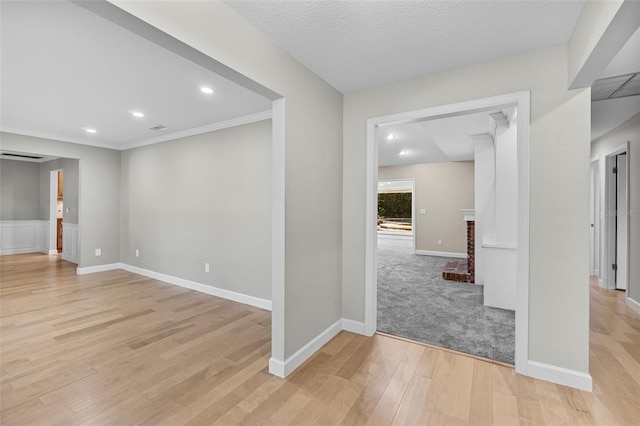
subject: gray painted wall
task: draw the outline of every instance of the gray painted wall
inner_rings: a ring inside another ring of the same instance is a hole
[[[473,161],[455,162],[420,164],[402,166],[382,167],[378,169],[378,180],[411,178],[415,179],[415,228],[416,250],[451,252],[466,254],[467,250],[467,231],[463,216],[458,209],[474,209],[474,162]],[[418,214],[421,208],[426,208],[426,215]],[[442,241],[441,245],[437,244],[438,239]]]
[[[588,284],[590,117],[590,89],[567,90],[567,46],[559,46],[469,66],[373,89],[346,94],[344,99],[343,238],[343,313],[345,318],[364,321],[365,263],[366,123],[369,118],[529,90],[531,95],[530,130],[530,231],[529,360],[587,373],[589,364],[589,288]]]
[[[601,168],[600,172],[601,180],[601,188],[604,188],[604,155],[626,142],[630,142],[628,157],[630,166],[629,173],[630,184],[629,189],[629,244],[629,256],[630,262],[628,296],[640,304],[640,262],[636,261],[640,258],[640,113],[636,115],[608,133],[593,142],[591,146],[592,157],[600,155]],[[605,191],[601,191],[603,198]]]
[[[50,170],[63,169],[63,222],[69,223],[78,224],[79,208],[79,161],[75,159],[60,158],[40,164],[40,210],[39,212],[40,220],[49,220],[50,210]],[[67,208],[71,210],[67,213]]]
[[[111,1],[117,6],[184,42],[281,95],[285,98],[285,255],[285,281],[284,306],[278,306],[279,301],[274,298],[274,327],[284,320],[284,342],[273,340],[273,354],[276,359],[285,360],[342,317],[342,293],[341,289],[342,247],[342,95],[295,59],[222,2],[141,2]]]
[[[124,263],[271,301],[271,120],[259,122],[124,151],[122,155],[122,179],[121,258]],[[210,273],[204,271],[204,263],[210,263]],[[135,257],[135,249],[140,249],[140,258]]]
[[[78,223],[80,227],[80,267],[86,267],[120,262],[120,151],[47,139],[1,132],[0,143],[3,149],[21,152],[74,159],[79,160],[78,169],[78,201]],[[94,257],[94,248],[102,248],[102,257]]]
[[[0,162],[0,220],[39,220],[40,189],[40,163],[1,159]]]

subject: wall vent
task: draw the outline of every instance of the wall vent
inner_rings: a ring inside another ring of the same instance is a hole
[[[168,127],[161,124],[154,126],[148,129],[151,130],[158,132],[164,131],[168,129]]]
[[[28,159],[39,160],[43,158],[42,156],[37,156],[22,154],[18,154],[5,152],[1,152],[1,157],[6,157],[19,158]]]

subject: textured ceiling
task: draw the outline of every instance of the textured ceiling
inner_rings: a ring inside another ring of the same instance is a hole
[[[118,148],[165,138],[198,128],[208,128],[217,123],[271,110],[271,101],[240,86],[74,4],[64,1],[34,2],[9,2],[1,1],[1,73],[0,128],[5,131],[81,143]],[[203,85],[210,86],[216,92],[212,95],[204,95],[198,88]],[[135,118],[129,113],[138,109],[147,115],[143,118]],[[160,124],[169,128],[161,133],[148,129]],[[86,127],[95,128],[98,132],[90,135],[84,131]]]
[[[257,1],[229,0],[229,5],[318,75],[343,92],[377,86],[484,61],[567,42],[583,7],[584,1],[402,1]]]

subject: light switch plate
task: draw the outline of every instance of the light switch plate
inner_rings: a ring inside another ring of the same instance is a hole
[[[421,215],[425,215],[426,214],[426,210],[425,208],[421,208],[419,211],[419,212]]]

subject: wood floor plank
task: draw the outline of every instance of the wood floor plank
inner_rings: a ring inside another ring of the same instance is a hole
[[[119,270],[78,276],[74,265],[42,254],[0,256],[0,422],[4,425],[120,425],[137,424],[182,425],[186,424],[245,425],[369,424],[420,425],[546,425],[638,425],[640,414],[640,317],[626,306],[623,292],[602,290],[591,282],[590,372],[594,383],[593,394],[517,375],[512,368],[378,334],[368,337],[342,331],[285,380],[268,374],[267,366],[270,355],[271,313]]]

